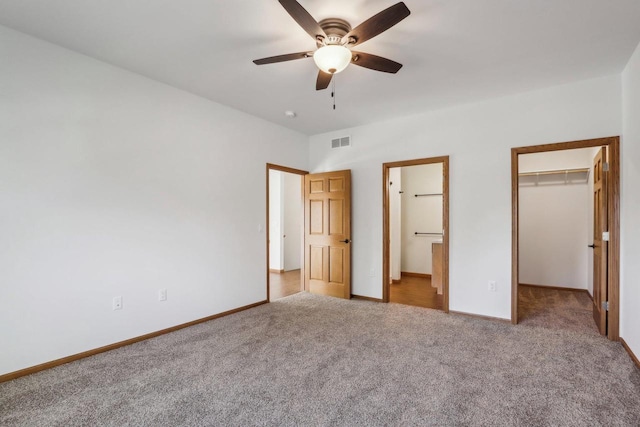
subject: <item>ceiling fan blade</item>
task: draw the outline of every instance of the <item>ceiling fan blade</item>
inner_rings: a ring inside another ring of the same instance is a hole
[[[316,41],[319,36],[326,39],[326,34],[317,21],[295,0],[279,0],[280,3],[296,22]]]
[[[407,7],[404,2],[400,2],[375,15],[370,18],[352,30],[342,38],[342,43],[348,43],[350,37],[356,41],[350,45],[353,46],[364,42],[374,37],[387,30],[410,15],[410,11]]]
[[[322,71],[319,71],[316,84],[316,90],[321,90],[326,89],[329,85],[332,79],[333,74],[326,73]]]
[[[314,53],[310,52],[299,52],[297,53],[287,54],[270,57],[259,59],[252,61],[257,65],[261,65],[281,62],[312,57]]]
[[[378,71],[390,73],[397,73],[402,68],[402,64],[396,62],[383,57],[361,52],[357,52],[353,51],[352,64]]]

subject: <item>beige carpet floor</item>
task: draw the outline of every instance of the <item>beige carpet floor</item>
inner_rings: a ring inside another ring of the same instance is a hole
[[[524,325],[541,327],[551,329],[560,329],[598,335],[599,333],[593,318],[593,304],[587,292],[574,291],[541,287],[519,285],[519,303],[518,310],[520,323]]]
[[[354,300],[348,301],[300,293],[259,307],[16,380],[0,384],[0,426],[419,426],[640,426],[640,373],[619,343],[611,342],[589,332],[490,321],[415,307]]]

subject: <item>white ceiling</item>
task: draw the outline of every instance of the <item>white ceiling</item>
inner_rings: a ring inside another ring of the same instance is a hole
[[[390,58],[405,65],[398,74],[392,75],[352,66],[336,76],[337,110],[333,111],[329,90],[315,91],[316,69],[312,59],[258,66],[252,63],[253,59],[314,49],[315,43],[275,0],[0,0],[0,24],[26,33],[310,135],[411,114],[595,77],[620,73],[640,40],[640,0],[404,0],[412,15],[381,35],[358,46],[357,50]],[[344,18],[355,26],[376,13],[394,4],[397,0],[298,0],[316,20],[332,17]],[[285,110],[294,110],[298,116],[294,119],[284,117]]]

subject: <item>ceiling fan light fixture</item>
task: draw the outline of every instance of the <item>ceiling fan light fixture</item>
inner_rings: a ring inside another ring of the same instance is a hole
[[[349,64],[352,58],[352,54],[349,49],[341,45],[325,45],[316,50],[313,55],[314,61],[320,70],[326,73],[335,74],[344,70]]]

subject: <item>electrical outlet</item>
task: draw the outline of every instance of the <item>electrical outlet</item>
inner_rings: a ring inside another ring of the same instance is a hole
[[[167,290],[165,289],[160,289],[158,292],[158,300],[161,301],[166,301],[167,299]]]
[[[112,305],[112,309],[115,310],[121,310],[123,307],[122,298],[121,296],[117,296],[113,298]]]
[[[488,284],[488,290],[492,292],[496,292],[496,281],[489,281]]]
[[[370,268],[369,272],[369,276],[371,277],[375,277],[375,270],[372,266],[372,268]]]

